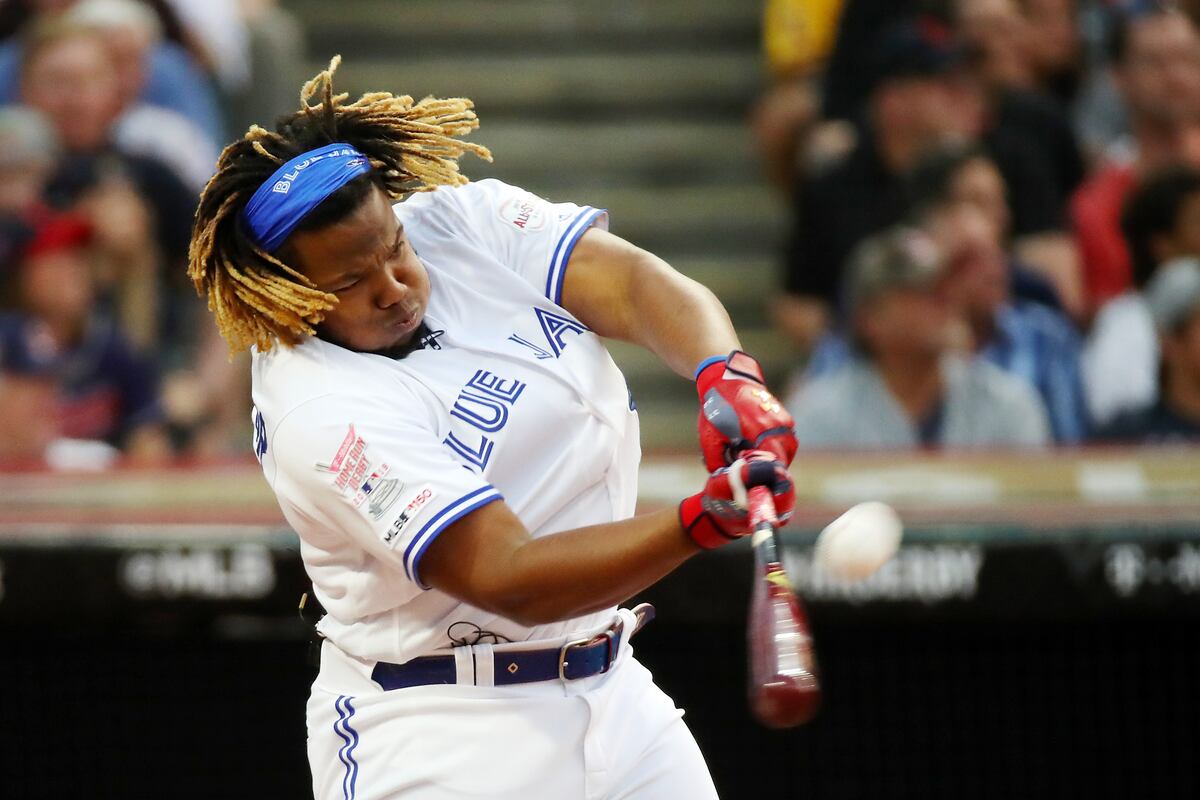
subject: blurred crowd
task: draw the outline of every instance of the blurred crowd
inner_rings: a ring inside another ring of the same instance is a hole
[[[773,83],[755,107],[753,126],[769,179],[794,211],[774,319],[782,337],[802,355],[787,396],[804,447],[1037,447],[1058,443],[1200,441],[1200,0],[767,0],[763,33]],[[253,122],[291,111],[303,72],[300,25],[272,0],[0,0],[0,462],[49,461],[52,466],[104,466],[123,454],[135,463],[244,451],[248,436],[246,365],[229,359],[183,271],[194,205],[223,145]]]
[[[182,454],[213,455],[246,449],[247,405],[228,399],[248,397],[246,364],[231,360],[184,274],[190,227],[199,192],[213,172],[220,149],[253,120],[291,111],[301,74],[302,40],[295,20],[269,0],[5,0],[0,6],[0,459],[74,467],[105,466],[123,453],[134,462],[153,463]]]
[[[768,175],[794,211],[774,320],[803,358],[787,395],[802,446],[818,448],[946,447],[1036,447],[1054,444],[1200,441],[1200,2],[1149,2],[1145,0],[767,0],[764,44],[775,82],[756,105],[753,124]]]

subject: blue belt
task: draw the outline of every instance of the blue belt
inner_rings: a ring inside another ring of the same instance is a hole
[[[571,641],[558,648],[530,650],[493,651],[493,684],[499,686],[554,680],[578,680],[607,672],[618,655],[623,638],[634,634],[655,616],[651,604],[641,604],[632,610],[638,619],[634,629],[626,634],[624,620],[620,619],[609,628],[593,637]],[[426,685],[459,683],[455,656],[431,656],[417,658],[403,664],[378,662],[372,672],[372,679],[385,690],[400,689]]]

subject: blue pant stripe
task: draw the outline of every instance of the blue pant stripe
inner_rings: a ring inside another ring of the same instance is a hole
[[[343,740],[343,745],[338,752],[338,757],[345,769],[342,784],[344,800],[353,800],[354,796],[357,773],[357,765],[352,756],[352,752],[358,741],[358,735],[349,725],[349,719],[354,713],[348,696],[340,696],[335,702],[335,707],[339,715],[334,724],[334,732]]]
[[[343,723],[343,727],[352,735],[352,743],[346,751],[346,757],[352,766],[350,777],[350,790],[349,794],[350,800],[354,800],[356,792],[356,782],[359,769],[358,765],[353,755],[355,749],[358,745],[359,741],[359,736],[356,730],[350,726],[350,722],[354,715],[355,710],[351,702],[352,698],[347,697],[344,704],[349,713]]]

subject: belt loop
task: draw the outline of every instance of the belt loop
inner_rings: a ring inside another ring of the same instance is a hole
[[[492,644],[477,644],[473,646],[475,665],[475,685],[480,686],[494,686],[494,657]]]
[[[456,683],[460,685],[476,685],[476,676],[474,648],[468,645],[453,647],[456,672]]]

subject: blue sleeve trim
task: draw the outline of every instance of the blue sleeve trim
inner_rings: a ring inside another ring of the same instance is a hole
[[[605,210],[585,207],[572,221],[559,239],[552,256],[546,284],[546,297],[561,307],[561,297],[566,267],[574,247],[581,236]]]
[[[702,372],[710,365],[720,362],[725,362],[729,358],[725,355],[717,355],[705,359],[696,367],[693,380],[697,380]]]
[[[491,485],[485,485],[446,506],[423,526],[406,548],[403,561],[406,575],[424,590],[430,588],[422,583],[418,576],[418,568],[420,560],[428,547],[440,534],[444,529],[465,515],[493,501],[503,499],[502,495]]]

